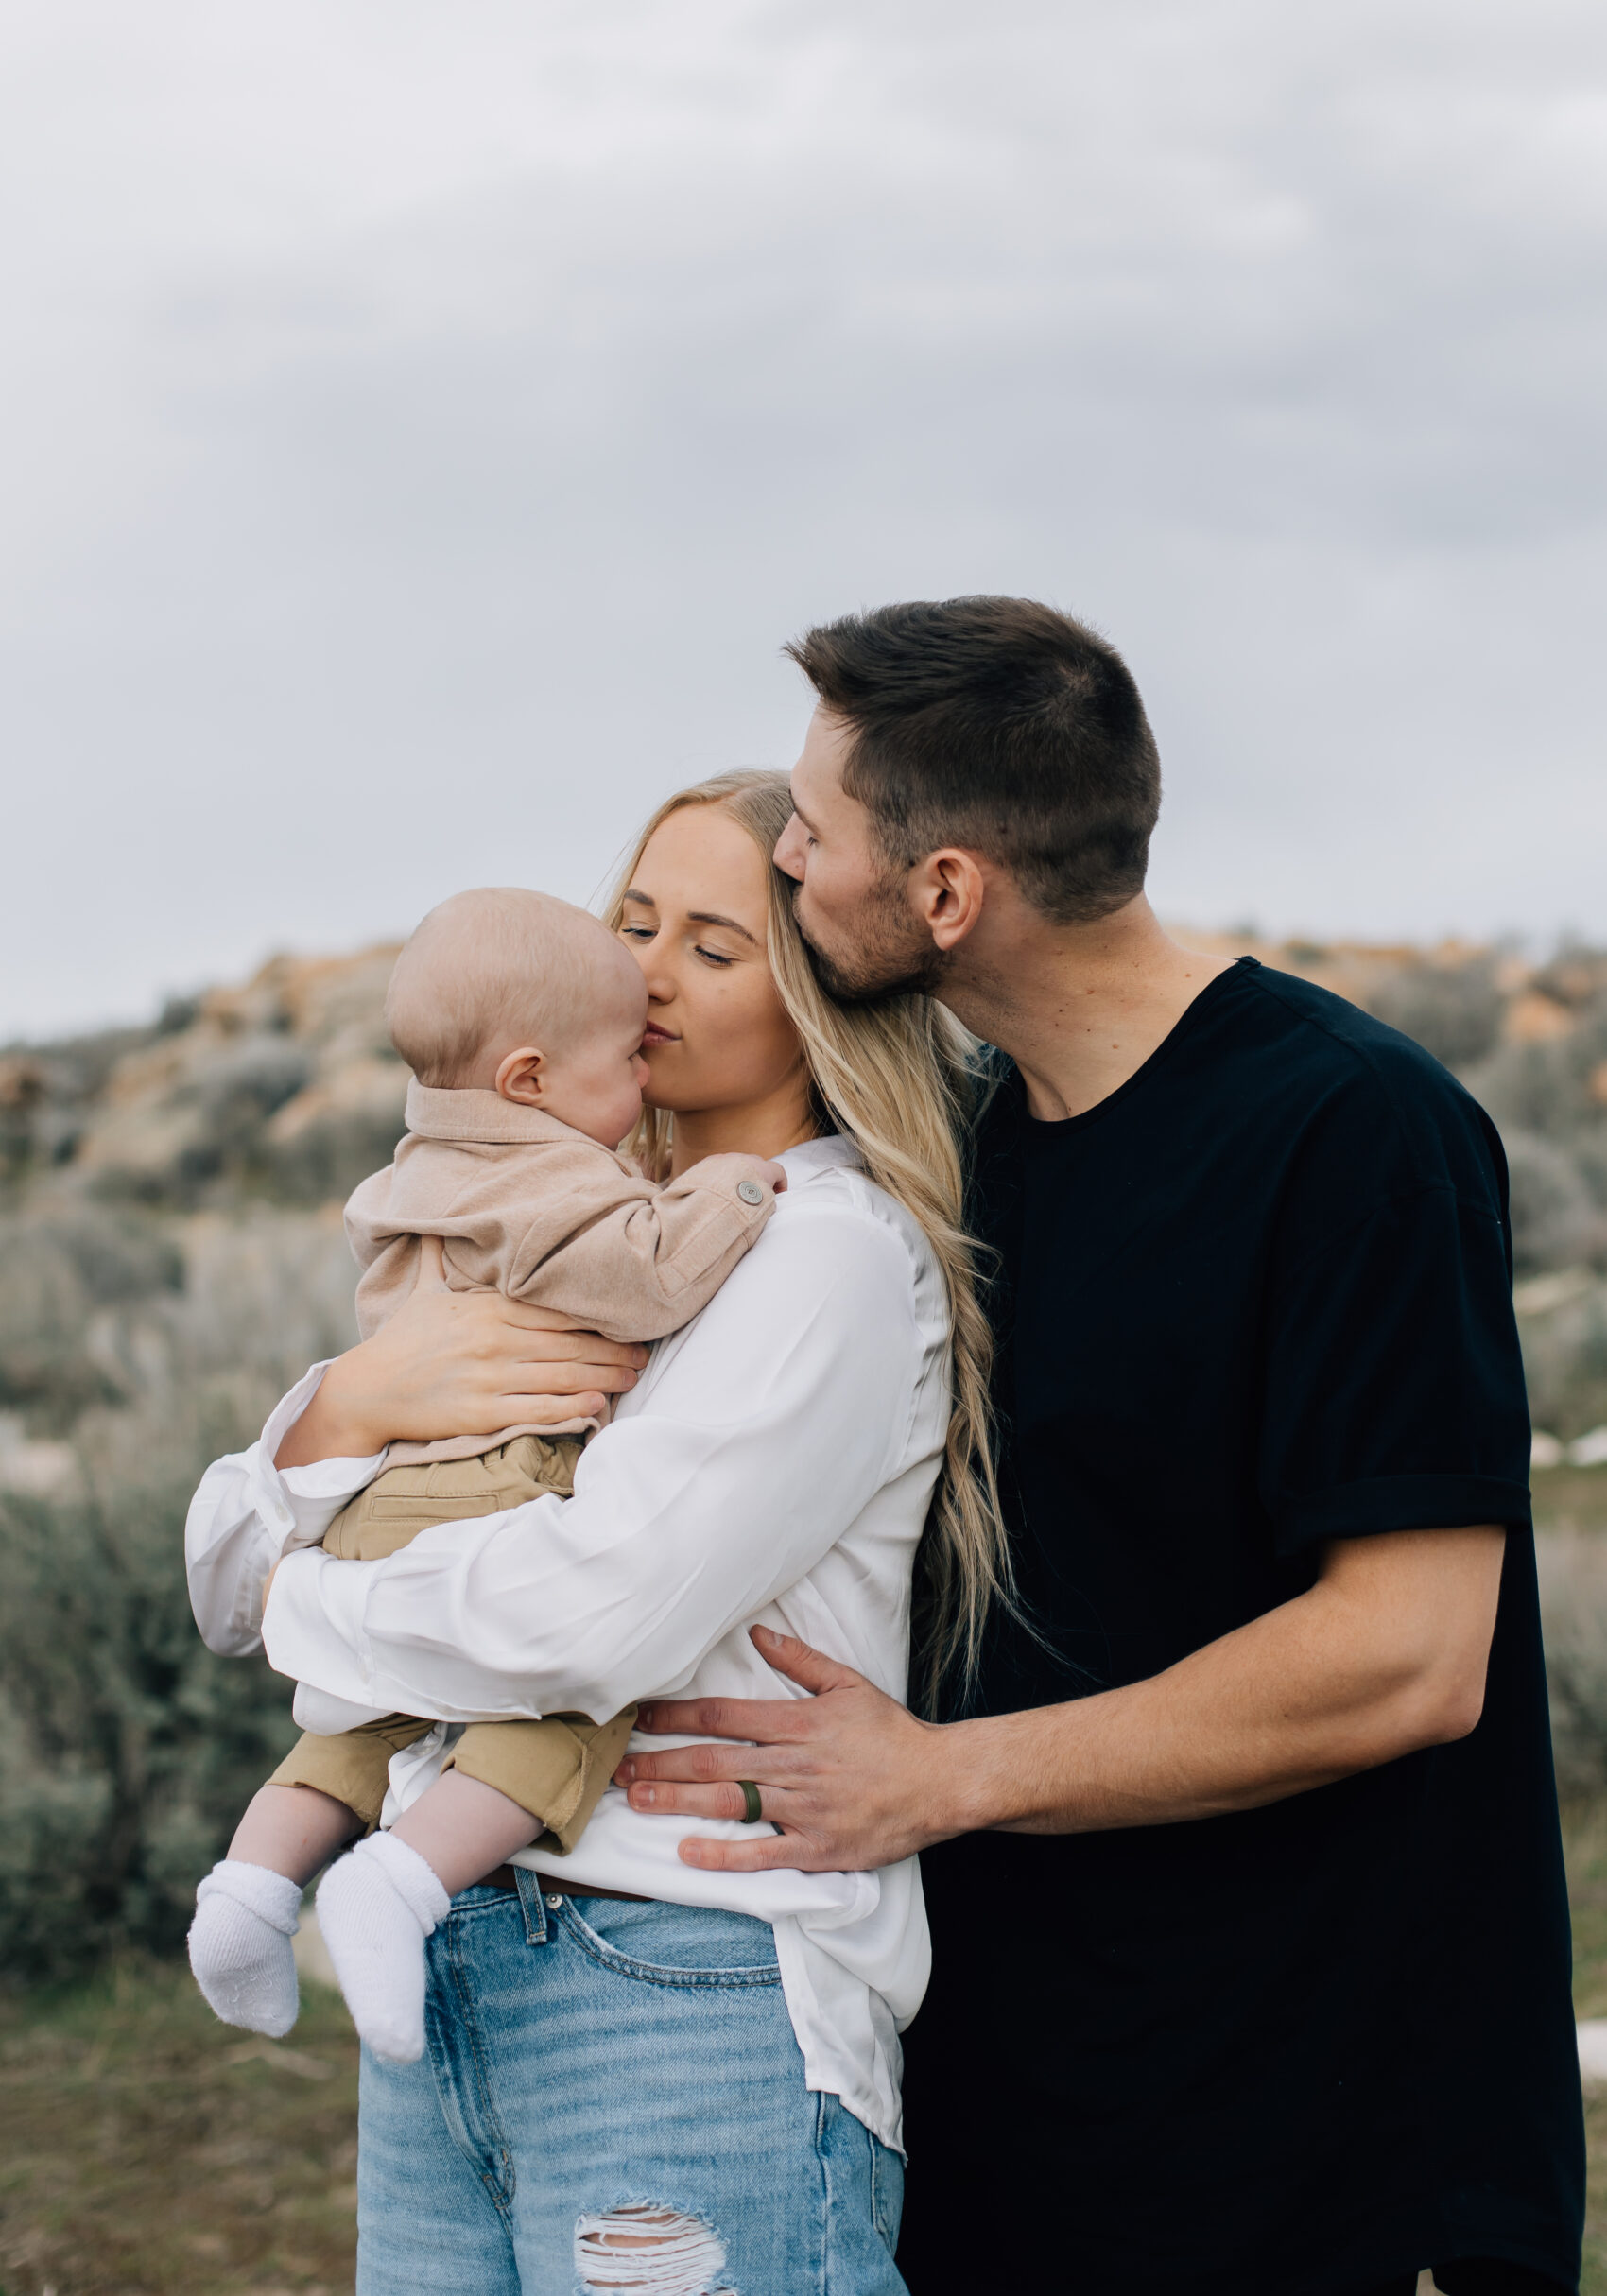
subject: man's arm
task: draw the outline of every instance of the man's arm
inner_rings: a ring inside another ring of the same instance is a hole
[[[1063,1834],[1173,1822],[1256,1807],[1469,1734],[1479,1719],[1501,1575],[1505,1530],[1487,1526],[1380,1534],[1329,1544],[1314,1587],[1147,1681],[1057,1706],[941,1726],[923,1723],[855,1674],[804,1646],[755,1628],[752,1638],[771,1666],[816,1695],[804,1701],[660,1700],[641,1713],[641,1729],[752,1741],[738,1748],[708,1743],[627,1757],[616,1775],[637,1809],[727,1820],[744,1815],[739,1777],[759,1785],[765,1818],[784,1830],[737,1842],[687,1840],[679,1853],[687,1863],[719,1870],[876,1868],[954,1835],[983,1829]]]

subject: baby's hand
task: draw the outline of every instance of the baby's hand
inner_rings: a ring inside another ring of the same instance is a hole
[[[786,1171],[780,1163],[740,1153],[725,1153],[702,1159],[683,1173],[678,1185],[698,1185],[719,1188],[734,1187],[739,1192],[757,1183],[778,1195],[786,1190],[787,1183]],[[755,1204],[763,1200],[749,1196],[742,1200]]]

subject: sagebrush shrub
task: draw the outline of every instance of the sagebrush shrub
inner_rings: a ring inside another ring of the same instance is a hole
[[[86,1489],[70,1500],[0,1497],[0,1965],[14,1980],[56,1979],[83,1970],[119,1947],[177,1951],[192,1912],[196,1882],[221,1853],[245,1801],[292,1741],[291,1687],[258,1660],[218,1659],[201,1645],[185,1597],[181,1528],[192,1478],[187,1466],[162,1488]]]

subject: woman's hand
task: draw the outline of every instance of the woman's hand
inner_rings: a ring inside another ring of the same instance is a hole
[[[510,1302],[498,1293],[417,1291],[378,1332],[331,1364],[311,1403],[280,1445],[275,1463],[283,1469],[332,1458],[367,1458],[393,1441],[431,1441],[445,1435],[490,1435],[520,1423],[545,1425],[601,1413],[608,1395],[628,1391],[647,1359],[647,1349],[573,1328],[561,1314]]]

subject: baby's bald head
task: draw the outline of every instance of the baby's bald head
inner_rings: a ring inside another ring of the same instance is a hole
[[[640,969],[621,943],[590,913],[550,895],[514,887],[459,892],[430,911],[406,942],[393,969],[386,1003],[387,1021],[396,1050],[424,1086],[493,1089],[498,1064],[508,1052],[530,1044],[555,1062],[598,1032],[640,1038],[646,1024],[647,993]]]

